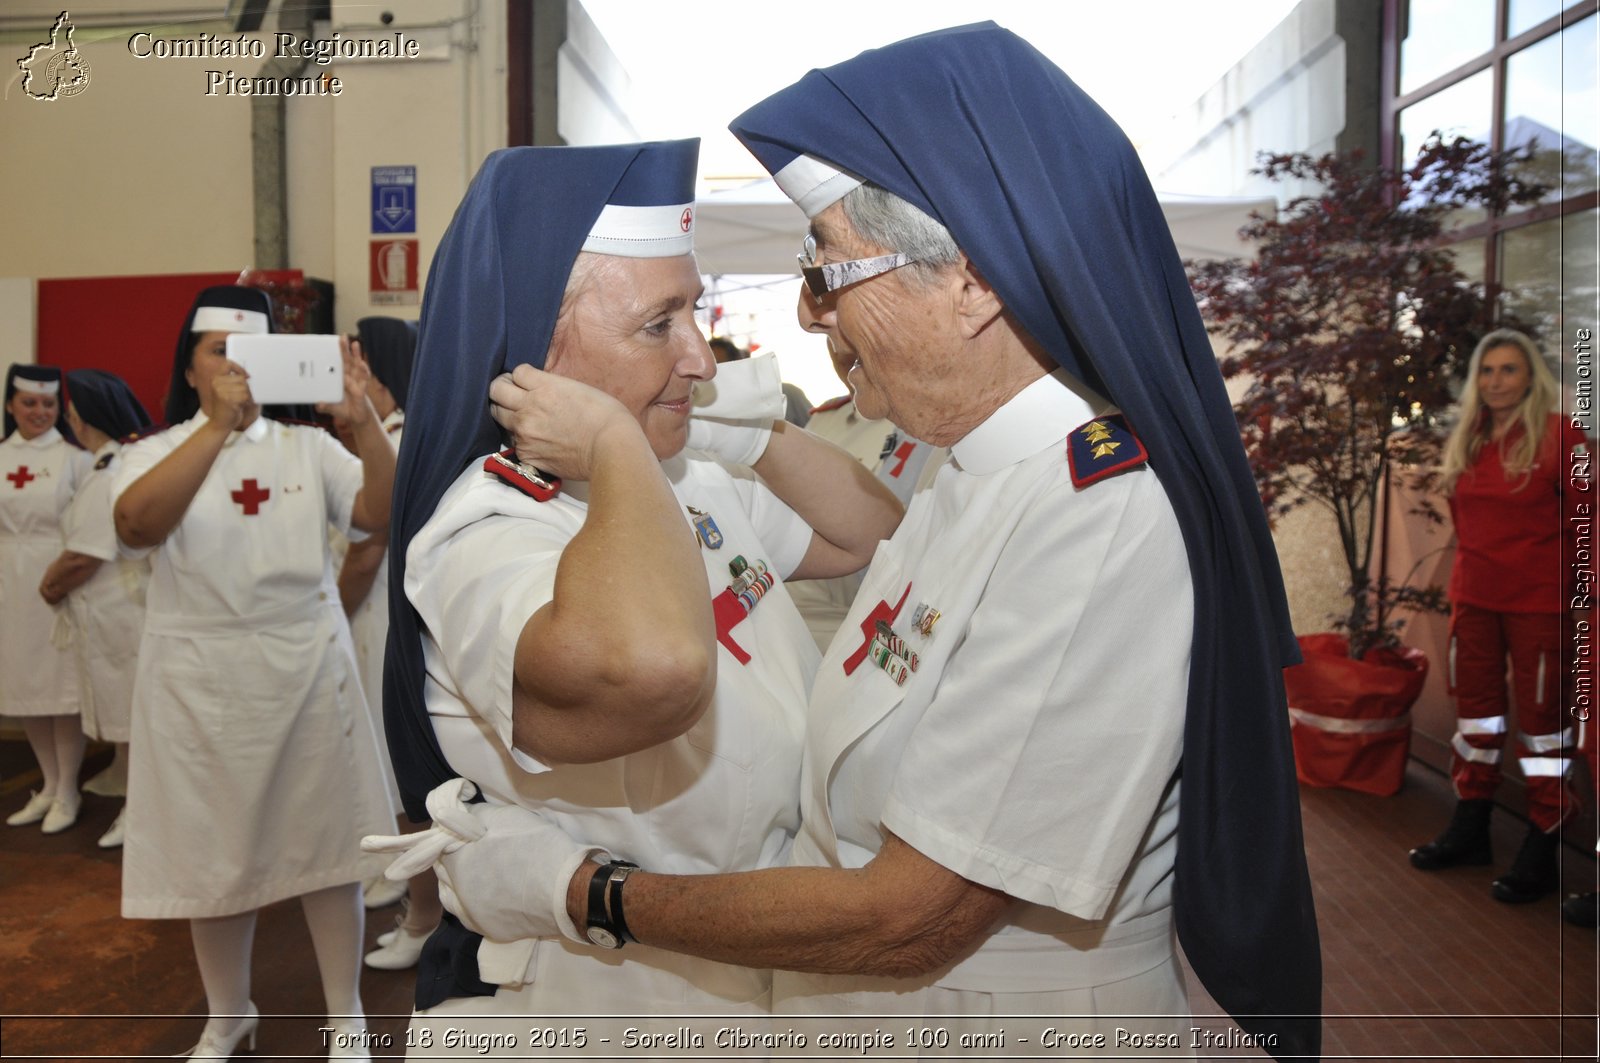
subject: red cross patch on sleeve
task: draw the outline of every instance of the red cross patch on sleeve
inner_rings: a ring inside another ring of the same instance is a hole
[[[1075,486],[1081,488],[1121,472],[1146,464],[1148,452],[1120,413],[1097,418],[1073,430],[1068,436],[1067,455],[1071,477]]]

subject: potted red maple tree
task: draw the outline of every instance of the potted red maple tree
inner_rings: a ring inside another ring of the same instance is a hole
[[[1494,153],[1482,144],[1433,135],[1410,168],[1391,172],[1365,165],[1359,156],[1267,155],[1255,172],[1274,180],[1311,181],[1322,191],[1292,199],[1275,218],[1257,217],[1241,234],[1259,248],[1256,259],[1190,262],[1191,277],[1210,331],[1229,343],[1221,365],[1224,377],[1248,382],[1234,409],[1263,502],[1272,520],[1311,502],[1332,514],[1348,576],[1348,610],[1333,620],[1334,631],[1299,637],[1305,663],[1285,672],[1301,781],[1381,793],[1398,791],[1409,746],[1409,708],[1422,690],[1428,662],[1421,652],[1398,641],[1406,611],[1446,609],[1443,590],[1373,574],[1374,537],[1382,492],[1391,479],[1414,483],[1434,469],[1465,361],[1494,318],[1491,297],[1460,270],[1445,239],[1458,222],[1537,200],[1546,188],[1523,175],[1532,149]],[[1436,521],[1443,518],[1425,497],[1416,510]]]

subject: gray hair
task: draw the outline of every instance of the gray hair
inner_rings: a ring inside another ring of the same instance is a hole
[[[860,236],[880,246],[906,254],[914,259],[914,264],[908,268],[915,271],[920,280],[929,281],[938,273],[960,261],[961,251],[953,237],[946,228],[917,207],[879,186],[864,183],[842,199],[845,216]]]

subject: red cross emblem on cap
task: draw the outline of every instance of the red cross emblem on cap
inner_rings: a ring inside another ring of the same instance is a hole
[[[686,233],[691,231],[693,224],[693,207],[686,207],[683,212],[680,218],[680,227],[682,231]]]
[[[243,311],[235,311],[234,317],[236,322],[243,322]]]

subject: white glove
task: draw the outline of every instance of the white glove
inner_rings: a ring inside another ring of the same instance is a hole
[[[786,405],[776,358],[769,355],[719,364],[715,378],[696,385],[687,441],[688,447],[710,453],[732,465],[752,466],[763,454],[770,440],[773,421],[784,416]]]
[[[385,877],[394,882],[405,881],[432,866],[444,852],[453,850],[482,836],[483,828],[470,813],[466,801],[476,795],[477,790],[469,780],[458,778],[442,784],[429,793],[426,803],[432,823],[428,830],[410,834],[388,836],[370,835],[362,838],[360,846],[365,853],[402,853],[385,871]]]
[[[507,942],[560,935],[586,943],[566,912],[568,884],[582,863],[597,853],[609,858],[605,850],[576,842],[536,812],[516,806],[469,805],[464,802],[476,792],[469,782],[457,778],[431,791],[426,804],[434,826],[420,834],[362,839],[364,851],[406,853],[385,872],[390,879],[405,879],[430,865],[436,868],[442,905],[470,929],[492,941]]]
[[[730,421],[692,415],[688,422],[687,447],[712,454],[730,465],[753,466],[765,452],[771,438],[774,421],[770,419],[755,421]]]
[[[694,415],[726,420],[770,420],[783,417],[787,406],[776,356],[764,355],[720,364],[713,379],[696,384],[693,393]]]

